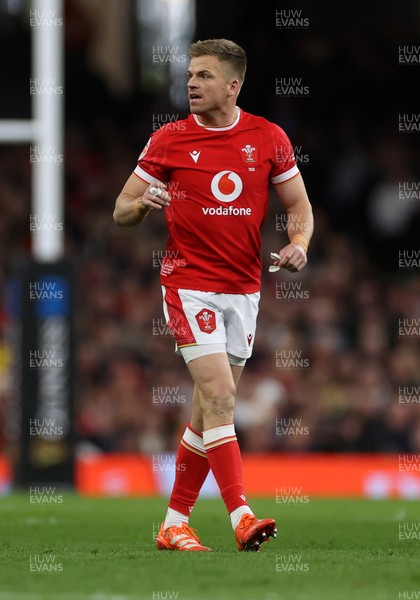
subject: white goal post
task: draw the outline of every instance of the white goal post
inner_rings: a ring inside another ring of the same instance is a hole
[[[32,243],[32,256],[35,261],[47,263],[56,261],[62,258],[64,251],[64,212],[63,189],[64,185],[63,142],[64,138],[63,125],[64,96],[63,41],[64,35],[63,0],[31,0],[28,17],[31,33],[31,80],[28,84],[28,91],[31,95],[32,118],[27,120],[0,120],[0,143],[29,143],[32,172],[31,211],[28,220],[28,227],[31,220],[46,220],[61,225],[54,227],[31,227]]]

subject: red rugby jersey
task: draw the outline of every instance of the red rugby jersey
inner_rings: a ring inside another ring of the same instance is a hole
[[[212,128],[203,126],[195,115],[190,114],[186,119],[166,124],[152,134],[140,157],[134,173],[148,184],[157,181],[166,183],[172,199],[171,206],[164,209],[168,230],[166,253],[161,270],[161,282],[164,286],[222,293],[251,293],[259,291],[262,265],[260,254],[261,241],[260,230],[268,209],[268,186],[285,182],[299,173],[289,138],[281,128],[265,119],[245,112],[238,108],[238,116],[234,123],[227,127]]]

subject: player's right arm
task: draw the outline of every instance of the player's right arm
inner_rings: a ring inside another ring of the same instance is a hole
[[[119,226],[134,226],[143,222],[151,210],[160,210],[170,204],[170,196],[166,191],[166,185],[159,181],[149,184],[141,179],[136,174],[132,173],[125,184],[117,199],[113,215],[114,222]],[[158,188],[162,190],[160,197],[151,193],[151,187]]]

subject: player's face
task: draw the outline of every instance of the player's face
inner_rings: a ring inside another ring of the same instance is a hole
[[[200,114],[224,109],[229,104],[229,98],[236,94],[238,87],[238,81],[231,76],[229,77],[229,68],[215,56],[203,56],[201,57],[192,58],[187,72],[188,80],[188,94],[191,113]]]

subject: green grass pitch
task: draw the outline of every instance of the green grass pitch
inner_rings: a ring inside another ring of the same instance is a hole
[[[29,494],[13,494],[0,499],[0,600],[211,600],[398,600],[420,597],[420,543],[419,536],[420,510],[418,502],[396,500],[384,501],[354,500],[311,500],[306,504],[276,504],[275,499],[254,499],[251,504],[257,515],[276,517],[279,531],[277,539],[263,544],[261,553],[238,553],[228,517],[221,500],[200,500],[194,510],[190,525],[197,528],[202,542],[214,548],[212,553],[157,552],[152,537],[165,512],[166,499],[90,499],[64,494],[62,504],[32,504]],[[404,525],[415,533],[401,540],[399,532]]]

